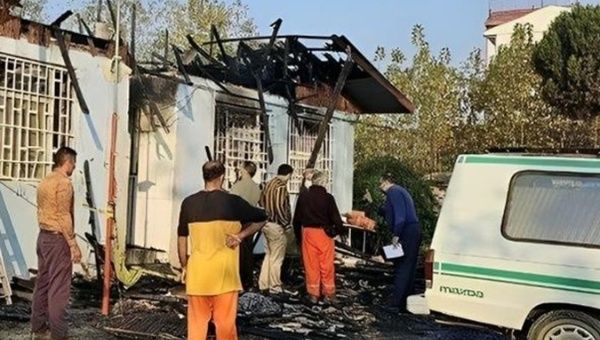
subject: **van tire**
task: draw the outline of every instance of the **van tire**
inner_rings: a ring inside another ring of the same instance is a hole
[[[600,340],[600,320],[597,319],[583,312],[568,310],[558,310],[556,311],[552,311],[542,315],[534,322],[529,331],[527,337],[528,340],[544,340],[553,339],[548,337],[550,332],[571,332],[576,333],[575,328],[579,328],[578,332],[583,340],[587,338],[582,335],[587,335],[591,336],[596,340]],[[561,326],[566,326],[565,329],[561,329]],[[560,337],[556,337],[556,339],[560,339]]]

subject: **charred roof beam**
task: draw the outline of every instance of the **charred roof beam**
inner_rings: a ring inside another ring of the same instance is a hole
[[[193,85],[193,83],[190,78],[185,68],[181,55],[181,51],[177,46],[173,45],[172,44],[173,53],[174,53],[179,72],[183,75],[184,78],[187,85]]]
[[[85,114],[89,114],[89,109],[86,102],[81,89],[73,66],[71,61],[67,46],[65,42],[64,38],[60,25],[74,13],[70,9],[62,14],[55,20],[52,22],[51,26],[54,32],[55,37],[59,46],[60,52],[68,72],[69,76],[71,79],[71,83],[76,93],[77,98],[81,109]]]
[[[350,49],[347,53],[348,56],[340,73],[336,82],[331,100],[324,117],[319,126],[319,129],[315,143],[306,167],[309,168],[314,168],[326,134],[329,129],[329,125],[333,117],[337,103],[345,84],[354,64]]]
[[[63,22],[70,17],[73,13],[70,9],[62,14],[55,20],[49,26],[60,27]]]
[[[81,17],[78,13],[76,16],[81,27],[82,26],[83,27],[87,35],[86,39],[92,55],[95,56],[97,55],[97,50],[94,43],[93,37],[93,33],[90,28],[87,24]],[[85,32],[80,32],[83,34]]]
[[[71,61],[68,49],[66,44],[64,38],[63,34],[61,30],[58,26],[52,26],[53,32],[58,44],[60,52],[68,72],[69,76],[71,79],[71,84],[76,94],[77,99],[81,109],[84,114],[89,114],[89,108],[86,102],[77,77],[75,70]],[[73,13],[71,12],[67,17]],[[62,22],[57,20],[59,23]],[[63,14],[61,18],[65,15]]]
[[[195,50],[203,57],[213,64],[222,65],[222,63],[213,57],[202,48],[193,38],[191,34],[188,34],[186,37],[191,47]]]

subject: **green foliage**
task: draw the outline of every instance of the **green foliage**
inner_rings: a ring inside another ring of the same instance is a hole
[[[257,31],[253,18],[249,16],[248,7],[239,0],[230,1],[224,0],[121,0],[121,24],[122,36],[128,40],[132,25],[131,6],[136,5],[136,49],[138,60],[150,60],[152,51],[162,55],[165,47],[166,39],[165,29],[169,31],[169,44],[174,44],[185,50],[189,47],[186,37],[190,33],[199,44],[210,40],[210,30],[212,25],[216,26],[222,38],[254,35]],[[97,17],[97,0],[69,0],[64,4],[54,6],[54,10],[59,12],[69,8],[80,15],[91,28]],[[74,30],[80,29],[75,16],[63,24],[66,28]],[[107,8],[103,6],[100,19],[104,22],[112,24],[111,17]],[[173,59],[171,49],[169,45],[170,58]]]
[[[44,21],[46,18],[44,11],[45,5],[46,7],[47,0],[25,0],[21,1],[22,6],[22,10],[21,15],[24,18],[35,21]]]
[[[572,118],[580,119],[600,115],[600,54],[598,50],[600,43],[600,6],[574,6],[570,12],[565,12],[556,18],[533,53],[533,58],[536,69],[543,78],[543,95],[545,100],[558,109],[559,113]]]
[[[379,190],[379,180],[381,175],[385,172],[389,172],[393,174],[398,184],[406,188],[412,195],[424,234],[424,242],[427,243],[431,240],[437,217],[436,212],[436,203],[429,186],[420,176],[403,162],[395,158],[388,156],[383,156],[364,160],[356,165],[354,173],[354,199],[353,206],[358,209],[367,212],[368,216],[376,218],[378,226],[378,233],[384,237],[384,240],[389,241],[391,233],[387,224],[377,213],[377,208],[382,205],[385,200],[385,195]],[[367,188],[373,196],[374,203],[370,204],[363,198]]]
[[[402,157],[403,161],[412,164],[417,171],[440,171],[447,166],[448,161],[444,156],[454,151],[454,127],[460,112],[460,76],[456,69],[451,66],[451,55],[448,49],[442,49],[438,55],[433,55],[425,36],[423,27],[418,25],[413,28],[411,41],[417,50],[410,67],[404,67],[405,56],[398,48],[391,52],[391,62],[384,74],[415,103],[417,110],[413,115],[391,115],[370,117],[362,121],[357,130],[357,150],[358,160],[392,153]],[[377,52],[377,61],[385,58],[384,48],[379,48]]]
[[[386,75],[397,87],[411,98],[417,107],[415,114],[402,116],[386,115],[377,115],[361,119],[356,129],[356,162],[360,163],[377,156],[390,156],[401,160],[419,172],[425,174],[450,171],[458,154],[465,153],[480,153],[491,147],[583,148],[600,146],[599,136],[600,118],[577,121],[565,116],[556,115],[556,110],[544,101],[541,94],[542,78],[535,72],[532,57],[535,46],[531,26],[517,25],[510,44],[501,46],[494,59],[486,67],[479,51],[475,49],[466,61],[457,67],[450,64],[450,52],[445,48],[436,56],[432,52],[420,26],[416,26],[411,37],[417,51],[410,65],[405,66],[406,58],[400,50],[393,50]],[[374,60],[379,61],[386,58],[385,50],[379,47]]]

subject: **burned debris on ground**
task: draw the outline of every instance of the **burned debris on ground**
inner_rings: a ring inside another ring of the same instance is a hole
[[[393,273],[391,265],[378,259],[365,258],[363,254],[338,248],[347,255],[338,255],[336,259],[336,276],[338,302],[333,306],[324,303],[312,304],[307,301],[303,289],[303,275],[298,259],[292,259],[285,279],[292,292],[279,295],[264,295],[255,291],[242,294],[239,299],[238,324],[241,339],[363,339],[367,338],[394,339],[500,339],[499,334],[487,331],[437,325],[432,318],[390,313],[382,307],[391,292]],[[114,288],[112,294],[116,302],[108,318],[101,317],[98,308],[100,301],[98,283],[78,277],[74,282],[71,321],[75,334],[85,338],[93,335],[99,339],[186,339],[186,305],[185,296],[181,285],[168,279],[145,276],[133,287],[127,290],[119,288]],[[22,334],[27,334],[30,307],[30,303],[22,299],[11,306],[0,306],[0,336],[9,329],[20,329]],[[22,282],[15,289],[26,292],[33,285]],[[425,287],[421,277],[417,285],[417,291]]]

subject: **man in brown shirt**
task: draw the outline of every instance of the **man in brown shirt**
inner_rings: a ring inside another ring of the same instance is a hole
[[[230,191],[231,194],[236,195],[242,198],[252,206],[255,207],[257,206],[261,196],[261,191],[258,185],[253,179],[257,171],[257,167],[256,164],[250,161],[244,161],[241,168],[239,170],[240,174],[239,179],[232,187]],[[254,245],[254,241],[252,237],[244,239],[240,246],[240,275],[243,287],[246,292],[253,288],[254,284],[253,270],[254,266],[253,251]],[[248,226],[242,226],[243,230]]]
[[[75,239],[73,220],[73,187],[69,178],[72,174],[75,168],[77,154],[73,149],[66,147],[61,147],[55,155],[53,172],[46,176],[38,186],[37,191],[38,220],[40,229],[37,244],[38,266],[38,273],[33,298],[31,324],[34,339],[67,339],[68,324],[66,318],[66,310],[69,300],[72,275],[72,263],[79,263],[82,255]]]

